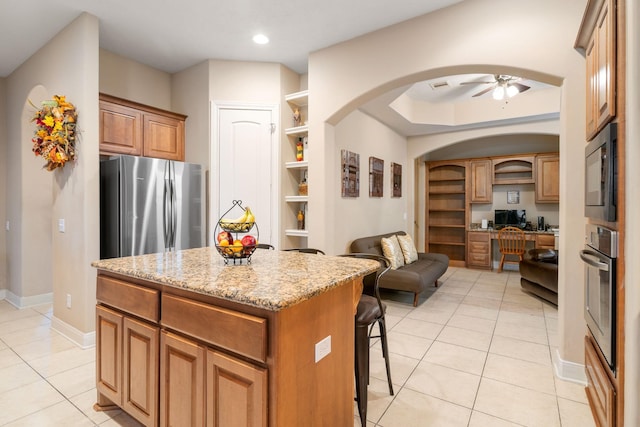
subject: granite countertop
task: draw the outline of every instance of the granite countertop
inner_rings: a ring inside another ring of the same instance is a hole
[[[278,311],[308,299],[354,278],[374,272],[380,266],[376,261],[361,259],[259,249],[253,253],[250,264],[245,263],[225,265],[223,259],[213,246],[195,249],[94,261],[91,265],[98,269],[183,289],[273,311]]]

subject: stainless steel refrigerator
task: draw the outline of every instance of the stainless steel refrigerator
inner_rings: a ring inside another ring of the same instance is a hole
[[[153,253],[199,247],[203,246],[202,223],[202,174],[200,165],[152,158],[121,155],[100,162],[100,259]]]

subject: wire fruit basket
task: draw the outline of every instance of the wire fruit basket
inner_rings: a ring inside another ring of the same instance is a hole
[[[259,229],[254,216],[249,207],[242,207],[242,200],[234,200],[231,207],[221,216],[216,225],[214,233],[216,237],[216,242],[215,246],[219,254],[223,257],[225,264],[240,264],[245,260],[250,263],[252,255],[256,248],[259,236]],[[236,215],[241,212],[240,216],[234,219],[229,219],[229,215]]]

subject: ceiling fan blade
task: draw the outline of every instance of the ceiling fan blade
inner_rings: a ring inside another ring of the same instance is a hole
[[[514,82],[509,84],[511,85],[509,86],[513,86],[517,88],[519,93],[521,93],[529,89],[530,89],[530,87],[520,83]]]
[[[472,97],[477,97],[482,95],[492,90],[493,88],[494,87],[489,87],[473,95]]]

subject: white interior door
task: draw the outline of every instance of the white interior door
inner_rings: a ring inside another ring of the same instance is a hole
[[[248,206],[255,215],[259,230],[259,239],[261,243],[277,243],[272,240],[273,221],[277,216],[275,197],[272,190],[275,174],[273,168],[275,157],[273,123],[275,122],[272,109],[219,108],[218,113],[218,193],[218,216],[213,220],[211,229],[215,231],[215,221],[232,206],[233,200],[241,200],[244,207]],[[232,218],[240,215],[241,211],[237,209],[228,215]]]

